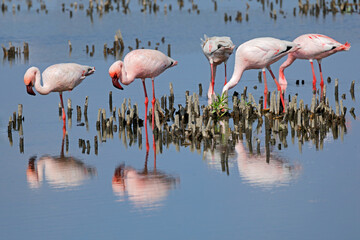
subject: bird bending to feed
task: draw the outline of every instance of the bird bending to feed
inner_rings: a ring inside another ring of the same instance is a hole
[[[287,60],[280,66],[279,71],[279,83],[282,85],[288,85],[284,75],[284,69],[289,66],[297,59],[308,59],[311,65],[313,77],[313,90],[316,90],[316,78],[313,65],[313,60],[315,59],[318,61],[321,80],[320,85],[322,88],[324,84],[321,66],[321,61],[322,59],[340,51],[348,51],[350,48],[350,43],[346,42],[344,45],[327,36],[319,34],[304,34],[295,39],[293,42],[300,45],[301,49],[295,52],[289,53]]]
[[[227,61],[229,57],[232,53],[235,46],[229,37],[223,36],[225,37],[220,37],[216,36],[212,37],[208,37],[204,35],[205,40],[201,39],[203,44],[201,44],[204,55],[206,56],[210,64],[211,68],[211,81],[208,92],[208,98],[211,98],[211,95],[214,94],[214,86],[216,71],[216,67],[222,63],[224,63],[225,69],[225,84],[227,83],[226,66]]]
[[[161,74],[167,69],[171,67],[176,66],[178,62],[167,56],[161,52],[156,50],[146,49],[138,49],[130,52],[126,55],[123,62],[119,60],[115,62],[110,66],[109,70],[109,74],[112,79],[112,82],[115,87],[122,90],[122,87],[119,83],[119,79],[122,84],[127,85],[131,84],[136,78],[140,78],[142,81],[144,90],[145,98],[145,106],[146,110],[145,117],[145,121],[147,121],[147,112],[148,100],[146,88],[145,83],[145,78],[151,78],[152,80],[153,97],[152,102],[153,106],[155,103],[155,99],[154,78]],[[154,126],[154,114],[152,114],[152,122]],[[154,110],[154,106],[152,109]]]
[[[232,88],[237,85],[240,80],[242,75],[245,70],[254,69],[262,69],[264,80],[265,89],[264,92],[264,108],[266,108],[267,96],[268,91],[266,77],[265,68],[268,69],[276,84],[279,92],[281,88],[274,75],[270,67],[271,64],[277,61],[281,58],[287,54],[295,51],[299,49],[298,44],[291,42],[277,39],[269,37],[264,37],[262,38],[256,38],[248,41],[242,44],[238,47],[236,52],[235,61],[234,72],[230,80],[223,88],[222,93]],[[285,111],[285,106],[283,97],[281,93],[280,93],[282,104]]]
[[[62,63],[49,66],[42,74],[42,80],[43,84],[41,85],[40,80],[41,82],[40,70],[36,67],[30,67],[26,72],[24,76],[24,81],[28,94],[32,95],[36,95],[31,87],[35,87],[36,91],[42,95],[46,95],[52,92],[59,92],[61,102],[62,110],[62,116],[64,123],[64,129],[65,127],[65,114],[63,101],[62,96],[62,91],[70,91],[78,85],[88,76],[95,72],[95,67],[85,66],[87,65],[81,65],[74,63]]]

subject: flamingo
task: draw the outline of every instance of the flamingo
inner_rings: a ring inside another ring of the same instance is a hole
[[[145,123],[147,120],[147,116],[148,98],[145,83],[145,78],[151,78],[152,82],[153,97],[152,102],[154,112],[155,97],[154,78],[163,73],[167,69],[171,67],[176,66],[178,62],[167,56],[161,52],[156,50],[146,49],[138,49],[130,52],[126,55],[123,62],[119,60],[115,62],[110,66],[109,70],[109,74],[112,79],[112,82],[115,87],[123,91],[123,87],[118,83],[119,79],[122,84],[127,85],[131,84],[136,78],[140,78],[142,81],[144,90],[145,98]],[[152,114],[152,124],[154,128],[154,114]]]
[[[248,153],[242,141],[240,141],[235,145],[235,150],[237,154],[237,163],[239,174],[243,181],[248,184],[254,187],[258,187],[265,188],[269,189],[275,187],[286,186],[295,180],[300,176],[302,170],[302,166],[297,163],[293,164],[286,159],[282,158],[280,155],[275,152],[270,154],[270,152],[263,154],[252,154]],[[264,151],[268,151],[267,149]]]
[[[321,67],[321,63],[322,59],[340,51],[348,51],[350,48],[350,43],[346,42],[344,45],[327,36],[319,34],[305,34],[296,38],[293,42],[300,45],[301,49],[295,52],[289,53],[287,60],[280,66],[279,71],[279,83],[282,85],[288,85],[284,75],[284,69],[289,66],[297,59],[308,59],[311,65],[313,77],[313,90],[316,90],[316,78],[314,70],[313,61],[315,58],[318,62],[321,80],[320,85],[322,89],[324,84],[322,71]]]
[[[71,188],[82,185],[84,181],[97,174],[96,168],[89,166],[85,164],[80,160],[74,157],[70,156],[65,156],[64,151],[64,136],[62,139],[61,151],[60,156],[56,156],[44,155],[35,164],[36,156],[30,158],[28,163],[28,167],[26,171],[27,179],[30,188],[39,188],[42,182],[46,180],[52,188]]]
[[[225,69],[225,84],[227,83],[226,66],[227,61],[229,57],[232,53],[235,46],[229,37],[224,36],[220,37],[216,36],[208,38],[205,34],[204,36],[205,40],[201,39],[202,43],[201,45],[204,54],[207,58],[210,64],[211,68],[211,81],[208,92],[208,98],[210,99],[212,94],[214,94],[214,86],[216,71],[216,67],[222,63],[224,63]]]
[[[230,80],[223,88],[222,93],[232,88],[237,85],[240,80],[242,75],[245,70],[254,69],[262,69],[264,80],[265,89],[264,92],[265,99],[264,100],[264,108],[266,108],[267,96],[268,91],[266,77],[265,68],[267,68],[274,80],[276,84],[279,92],[281,88],[274,75],[270,67],[271,64],[277,61],[288,53],[293,52],[299,49],[298,44],[291,42],[269,37],[263,37],[261,38],[256,38],[248,41],[240,45],[237,49],[235,59],[235,65],[233,74]],[[285,112],[285,107],[284,100],[282,94],[280,94],[283,107]]]
[[[47,95],[51,92],[59,92],[61,102],[62,110],[62,116],[64,124],[63,130],[66,131],[65,122],[65,114],[63,101],[62,94],[63,91],[70,91],[78,85],[88,76],[95,72],[95,67],[85,66],[87,65],[81,65],[74,63],[62,63],[49,66],[42,74],[42,79],[43,85],[39,82],[41,81],[40,70],[36,67],[30,67],[26,72],[24,76],[24,82],[26,86],[27,93],[31,95],[36,95],[32,88],[34,86],[37,92],[43,95]]]
[[[119,165],[115,170],[112,180],[112,187],[114,195],[120,197],[120,201],[126,197],[137,207],[142,208],[152,208],[160,206],[162,201],[164,201],[168,195],[170,190],[174,189],[180,181],[180,178],[165,173],[154,168],[153,170],[148,170],[147,163],[147,157],[145,163],[143,170],[137,170],[131,167],[124,164]]]

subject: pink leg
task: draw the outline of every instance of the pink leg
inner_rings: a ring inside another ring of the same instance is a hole
[[[154,117],[155,119],[154,112],[156,99],[155,98],[155,91],[154,82],[154,78],[152,78],[152,87],[153,91],[152,108],[152,128],[154,131]],[[153,134],[153,142],[154,158],[154,169],[156,169],[156,145],[154,136],[154,132]]]
[[[321,88],[324,86],[324,82],[323,77],[321,65],[321,60],[318,60],[320,74],[321,80],[320,84]]]
[[[154,158],[154,171],[156,171],[156,146],[154,134],[153,135],[153,144]]]
[[[224,87],[227,83],[227,73],[226,66],[226,62],[224,62],[225,70],[225,80]]]
[[[269,65],[268,67],[267,67],[276,84],[277,86],[277,88],[279,92],[281,100],[283,107],[283,112],[285,112],[285,106],[283,96],[281,89],[281,87],[277,80],[276,80],[275,76],[272,71]]]
[[[148,105],[148,99],[145,83],[145,79],[142,79],[144,91],[145,97],[145,126],[146,142],[146,150],[148,154],[149,150],[149,145],[148,136],[147,125],[147,121]]]
[[[313,81],[313,90],[316,91],[316,78],[314,69],[313,62],[314,61],[310,60],[311,67],[312,67]]]
[[[152,129],[154,129],[154,111],[156,99],[155,100],[155,95],[154,82],[154,78],[152,78],[152,88],[153,92],[152,107]]]
[[[60,94],[59,92],[61,102],[62,110],[63,127],[63,132],[66,132],[66,117],[64,107],[62,95],[61,91]]]
[[[264,81],[264,87],[265,85],[264,94],[264,109],[266,109],[267,103],[267,92],[268,94],[267,82],[265,69],[262,69]]]

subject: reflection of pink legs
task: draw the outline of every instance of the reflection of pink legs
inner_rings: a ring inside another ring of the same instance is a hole
[[[281,100],[283,107],[283,112],[285,112],[285,106],[283,97],[280,84],[278,82],[276,79],[276,78],[271,69],[269,65],[268,68],[268,69],[271,75],[274,80],[276,85],[277,85],[277,89],[279,92]]]
[[[153,144],[154,158],[154,171],[156,168],[156,146],[154,134],[153,135]]]
[[[313,62],[314,61],[310,60],[311,68],[312,68],[313,80],[313,90],[316,91],[316,78],[314,69]]]

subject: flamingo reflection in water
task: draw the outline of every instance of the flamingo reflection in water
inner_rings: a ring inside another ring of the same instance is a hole
[[[263,154],[248,154],[241,140],[235,145],[235,150],[237,154],[237,162],[239,173],[242,179],[246,182],[252,186],[267,188],[269,188],[289,185],[289,184],[298,178],[302,169],[301,165],[296,164],[292,164],[288,161],[280,156],[281,155],[267,153]]]
[[[302,167],[297,164],[292,164],[288,161],[277,154],[270,154],[270,150],[267,146],[265,153],[260,153],[256,154],[252,153],[248,153],[242,141],[240,141],[234,146],[229,146],[229,144],[223,145],[222,144],[218,145],[211,151],[205,151],[204,155],[209,164],[212,168],[219,169],[230,174],[230,169],[235,167],[237,165],[240,177],[246,183],[254,187],[269,188],[285,186],[297,179],[300,174]]]
[[[153,134],[154,166],[154,170],[149,170],[147,165],[149,152],[148,134],[146,133],[146,152],[144,168],[141,170],[137,170],[129,166],[125,166],[125,164],[120,164],[115,170],[112,180],[112,188],[115,196],[121,197],[119,201],[123,201],[127,195],[127,197],[136,207],[144,209],[153,209],[161,206],[171,189],[175,188],[180,181],[180,179],[171,175],[165,173],[156,169],[156,147]],[[147,129],[147,122],[145,122],[145,132]]]
[[[31,157],[29,160],[28,167],[26,171],[27,176],[27,180],[29,184],[30,188],[39,188],[44,180],[44,177],[49,185],[54,188],[71,188],[79,186],[86,180],[97,174],[96,168],[85,165],[82,161],[73,157],[64,155],[64,139],[63,137],[61,152],[60,156],[49,156],[47,155],[43,156],[36,161],[36,157]]]

